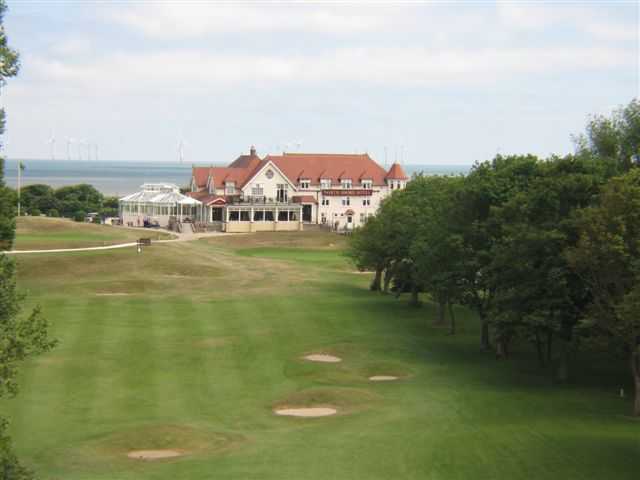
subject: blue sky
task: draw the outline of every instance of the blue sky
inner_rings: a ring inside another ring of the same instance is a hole
[[[386,149],[389,162],[401,155],[406,164],[467,164],[503,153],[563,154],[573,150],[570,134],[582,132],[589,113],[605,113],[639,95],[639,15],[637,2],[536,2],[532,1],[486,2],[348,2],[172,1],[10,0],[5,25],[11,44],[21,52],[22,71],[3,88],[1,99],[8,113],[6,155],[11,158],[49,158],[52,145],[56,158],[66,158],[69,138],[71,158],[87,157],[88,144],[97,145],[102,160],[177,161],[179,140],[184,139],[184,158],[187,163],[227,163],[255,143],[260,154],[288,151],[345,152],[366,151],[383,163]]]

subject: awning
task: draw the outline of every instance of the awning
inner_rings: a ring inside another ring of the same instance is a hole
[[[310,195],[305,195],[301,196],[296,196],[292,197],[292,199],[294,203],[311,204],[317,204],[317,201],[314,196]]]

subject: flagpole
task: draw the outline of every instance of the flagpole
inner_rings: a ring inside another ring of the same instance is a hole
[[[22,163],[23,162],[19,161],[18,170],[18,186],[17,191],[18,201],[17,212],[17,216],[20,217],[21,203],[20,204],[21,196],[21,179]]]

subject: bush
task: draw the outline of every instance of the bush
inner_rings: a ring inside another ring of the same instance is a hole
[[[50,209],[47,213],[48,216],[51,217],[60,217],[60,214],[58,210],[56,209]]]
[[[87,215],[87,212],[80,210],[74,212],[72,218],[77,222],[84,222],[85,219]]]

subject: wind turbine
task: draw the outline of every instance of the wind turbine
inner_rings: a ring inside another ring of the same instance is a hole
[[[68,137],[66,142],[67,156],[67,160],[71,160],[71,145],[76,142],[75,141],[73,138]]]
[[[56,140],[54,132],[53,131],[47,143],[50,145],[50,152],[51,160],[55,160],[55,146]]]
[[[178,143],[178,150],[179,162],[182,164],[184,161],[184,147],[186,146],[186,142],[185,142],[183,137],[180,137],[180,139]]]

